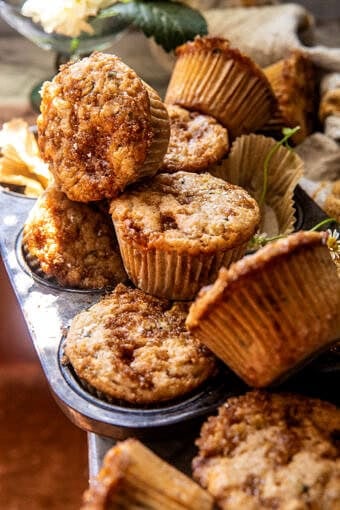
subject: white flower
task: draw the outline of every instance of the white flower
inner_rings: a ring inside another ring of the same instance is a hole
[[[330,251],[332,257],[334,261],[340,260],[340,232],[334,229],[333,231],[329,229],[326,231],[328,232],[327,245]]]
[[[48,33],[55,32],[59,34],[71,37],[78,37],[82,32],[93,33],[93,29],[87,21],[88,16],[95,16],[99,10],[111,4],[115,3],[115,0],[26,0],[22,8],[22,14],[33,19],[34,22],[41,24],[44,30]]]

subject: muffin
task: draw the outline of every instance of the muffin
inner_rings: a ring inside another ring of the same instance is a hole
[[[120,442],[110,449],[105,456],[102,467],[96,479],[92,481],[90,488],[85,492],[82,510],[106,510],[113,509],[128,510],[137,509],[160,510],[213,510],[213,499],[207,492],[185,475],[161,459],[136,439],[128,439],[123,442]]]
[[[111,201],[111,212],[125,268],[130,278],[136,286],[153,295],[170,299],[189,300],[193,298],[201,286],[214,281],[221,266],[226,266],[243,255],[248,241],[256,231],[260,220],[259,209],[255,200],[242,188],[230,184],[207,173],[199,174],[184,172],[178,172],[173,174],[160,174],[151,179],[132,188],[116,199]]]
[[[314,65],[310,58],[302,52],[298,50],[294,50],[287,58],[279,61],[264,69],[264,73],[268,79],[271,85],[277,100],[278,106],[276,112],[266,125],[265,130],[281,133],[284,126],[292,127],[300,126],[300,130],[295,133],[292,137],[293,142],[297,144],[301,143],[307,136],[313,132],[315,121],[315,103],[317,102],[316,85],[316,77]]]
[[[228,149],[228,135],[226,129],[221,126],[213,117],[200,114],[196,112],[190,112],[176,105],[167,105],[167,109],[170,122],[170,137],[168,149],[163,161],[162,170],[169,173],[180,171],[197,172],[204,170],[218,161],[225,155]]]
[[[179,397],[195,389],[215,371],[215,357],[185,329],[185,320],[188,309],[187,305],[157,299],[137,289],[128,288],[120,283],[113,292],[87,310],[80,313],[72,321],[66,340],[64,350],[67,361],[71,364],[82,383],[92,392],[109,401],[116,399],[136,404],[153,404]]]
[[[90,205],[71,201],[55,185],[51,185],[38,199],[25,222],[23,233],[23,250],[28,263],[34,271],[48,279],[55,279],[61,286],[85,289],[101,288],[128,280],[123,266],[110,216],[94,204]]]
[[[336,88],[338,89],[331,90],[325,93],[321,100],[319,111],[319,117],[321,122],[325,122],[326,118],[331,115],[340,116],[340,88]]]
[[[189,330],[218,356],[250,386],[261,387],[268,385],[323,349],[336,339],[340,332],[340,281],[326,244],[327,234],[314,232],[299,232],[269,244],[255,253],[244,258],[233,265],[228,270],[222,268],[214,285],[202,290],[189,312],[187,323]]]
[[[145,176],[155,174],[160,166],[167,149],[169,137],[169,123],[166,110],[157,93],[140,79],[135,72],[115,56],[97,52],[82,60],[64,65],[51,82],[45,82],[42,89],[41,114],[38,119],[38,141],[42,157],[47,162],[56,182],[71,200],[86,202],[115,197],[129,184]]]
[[[319,400],[291,394],[272,394],[256,391],[239,397],[231,398],[219,409],[218,416],[209,418],[202,428],[201,435],[197,443],[200,452],[193,462],[193,477],[213,495],[219,508],[226,510],[254,510],[272,508],[278,510],[308,509],[319,510],[335,510],[339,508],[340,494],[340,453],[339,448],[340,412],[335,406]]]
[[[196,37],[194,41],[188,42],[176,49],[177,58],[166,95],[165,102],[171,104],[176,104],[188,109],[200,112],[212,116],[228,129],[229,134],[234,138],[241,134],[254,131],[262,127],[271,117],[275,107],[276,101],[268,81],[261,69],[248,57],[235,48],[232,48],[226,39],[215,37]]]

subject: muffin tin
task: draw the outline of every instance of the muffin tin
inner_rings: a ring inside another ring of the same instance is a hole
[[[1,252],[8,274],[29,328],[33,343],[54,396],[66,415],[78,426],[84,430],[115,439],[121,439],[132,435],[137,436],[146,441],[164,437],[168,439],[170,431],[173,442],[180,436],[181,442],[186,433],[190,435],[192,444],[193,432],[197,433],[199,424],[206,415],[211,414],[229,396],[242,393],[246,389],[245,385],[225,367],[221,367],[218,374],[189,395],[179,400],[148,408],[129,406],[121,403],[113,404],[103,401],[84,390],[76,378],[71,368],[62,362],[63,354],[62,345],[65,331],[74,315],[98,301],[103,293],[63,288],[56,284],[33,274],[25,262],[21,247],[21,235],[23,224],[34,202],[27,197],[2,190],[0,192]],[[332,385],[333,377],[338,375],[340,358],[339,352],[335,350],[330,354],[325,354],[306,369],[289,381],[284,387],[294,391],[305,392],[335,401],[337,397]],[[295,189],[296,229],[309,229],[327,217],[299,186]],[[323,373],[323,384],[317,379],[317,387],[309,382],[316,380],[316,373]],[[96,437],[90,435],[90,444],[98,446]]]

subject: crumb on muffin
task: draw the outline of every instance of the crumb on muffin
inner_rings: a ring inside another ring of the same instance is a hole
[[[120,283],[112,293],[86,311],[81,312],[73,320],[66,339],[65,354],[80,379],[102,393],[108,398],[119,399],[132,403],[145,404],[155,403],[181,396],[196,388],[215,371],[215,357],[185,329],[185,320],[188,308],[187,304],[174,303],[156,298],[139,290],[126,287]]]
[[[63,192],[52,185],[38,199],[24,225],[23,238],[23,248],[29,264],[37,262],[41,271],[48,277],[53,277],[61,286],[89,289],[110,286],[127,280],[110,216],[97,206],[70,201]]]
[[[181,171],[196,172],[204,170],[221,159],[226,153],[228,149],[228,137],[227,130],[212,117],[195,112],[191,112],[175,105],[167,105],[170,123],[170,137],[168,149],[163,162],[162,171],[171,172]]]
[[[297,395],[283,394],[273,394],[256,391],[240,397],[230,398],[219,410],[218,416],[209,418],[202,428],[200,437],[197,442],[199,452],[193,463],[194,478],[215,497],[219,508],[226,510],[253,510],[269,508],[279,510],[296,509],[335,510],[340,500],[340,456],[339,445],[340,423],[340,411],[334,406],[326,402]]]

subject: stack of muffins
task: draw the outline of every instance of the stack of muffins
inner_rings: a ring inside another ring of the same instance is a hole
[[[247,57],[221,38],[199,37],[177,49],[177,59],[164,104],[156,92],[115,56],[96,53],[78,62],[67,64],[52,81],[45,83],[42,92],[42,113],[38,120],[39,148],[55,180],[37,202],[24,226],[23,249],[30,266],[64,286],[89,289],[115,287],[112,292],[72,321],[64,348],[67,359],[82,384],[103,399],[138,405],[152,405],[180,397],[194,390],[216,371],[215,354],[253,387],[267,386],[331,343],[339,333],[340,283],[326,245],[326,235],[308,232],[297,233],[279,240],[251,255],[244,257],[247,245],[260,226],[265,206],[257,203],[268,139],[251,133],[265,127],[277,110],[275,95],[264,73]],[[282,147],[278,163],[270,172],[267,201],[275,212],[280,232],[290,233],[293,227],[291,206],[293,188],[301,174],[301,161]],[[253,162],[254,171],[244,171],[247,160]],[[235,145],[228,159],[229,146],[233,140]],[[225,179],[232,174],[232,184]],[[199,482],[204,477],[198,469]]]

